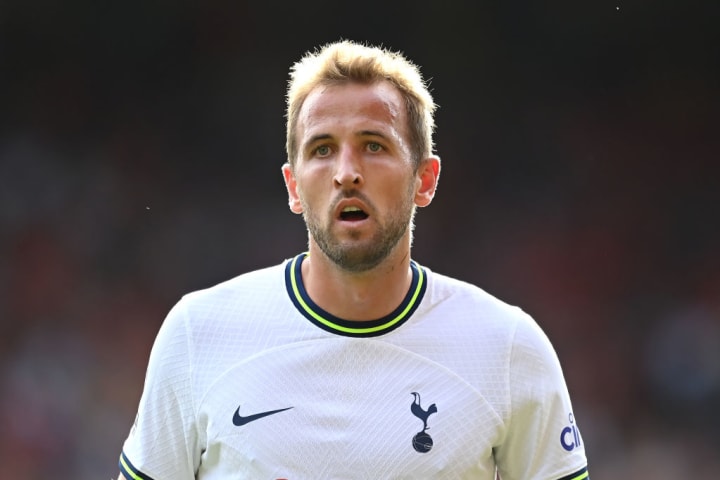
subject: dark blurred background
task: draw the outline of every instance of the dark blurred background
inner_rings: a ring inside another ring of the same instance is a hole
[[[436,271],[465,279],[532,314],[550,336],[560,356],[586,445],[593,479],[720,479],[720,140],[719,2],[664,1],[515,2],[389,1],[380,3],[211,1],[71,2],[5,1],[0,4],[0,461],[4,479],[107,479],[117,474],[117,458],[135,415],[151,343],[168,309],[184,294],[252,269],[278,263],[306,248],[302,219],[290,214],[279,168],[284,161],[284,99],[288,67],[309,49],[343,37],[404,51],[430,80],[438,109],[437,151],[444,163],[436,202],[418,214],[414,257]]]

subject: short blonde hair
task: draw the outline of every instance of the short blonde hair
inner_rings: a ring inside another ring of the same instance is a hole
[[[399,52],[346,40],[342,40],[324,46],[312,52],[307,52],[304,57],[291,67],[287,93],[286,130],[286,150],[289,164],[294,165],[297,154],[296,130],[299,112],[309,93],[317,86],[351,82],[370,84],[384,80],[388,81],[398,89],[404,99],[407,111],[409,140],[415,165],[432,154],[433,150],[434,113],[436,106],[418,67]]]

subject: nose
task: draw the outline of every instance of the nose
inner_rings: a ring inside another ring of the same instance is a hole
[[[336,157],[336,170],[333,179],[335,184],[340,187],[356,187],[364,182],[361,170],[361,160],[358,154],[350,147],[341,148],[340,154]]]

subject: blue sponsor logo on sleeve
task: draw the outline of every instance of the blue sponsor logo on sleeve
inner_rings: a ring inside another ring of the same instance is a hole
[[[562,447],[567,451],[571,451],[582,446],[581,436],[577,427],[574,421],[574,417],[572,413],[568,414],[569,425],[562,429],[560,436],[560,442]]]

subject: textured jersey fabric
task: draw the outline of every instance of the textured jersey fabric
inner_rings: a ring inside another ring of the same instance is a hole
[[[588,479],[585,454],[558,359],[546,336],[528,314],[502,302],[475,286],[440,275],[412,262],[413,282],[403,303],[387,317],[369,322],[347,322],[324,311],[306,295],[300,274],[303,254],[279,265],[242,275],[213,287],[186,295],[170,310],[153,346],[137,418],[123,447],[119,466],[127,479],[179,480],[256,479],[495,479],[496,468],[503,480],[581,480]]]

